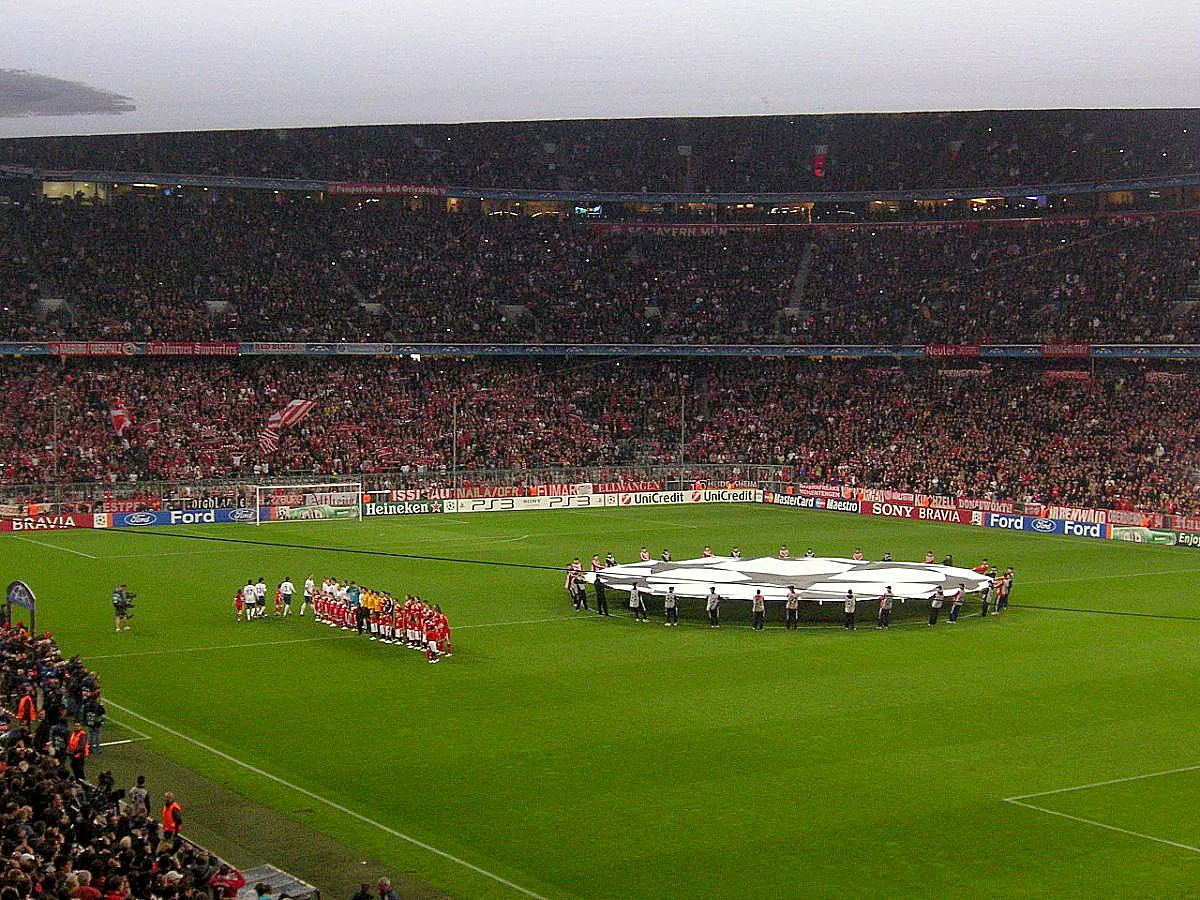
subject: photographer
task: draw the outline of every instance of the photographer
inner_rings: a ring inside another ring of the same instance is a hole
[[[118,632],[130,630],[129,621],[132,617],[130,610],[134,604],[133,601],[136,595],[128,591],[126,584],[122,583],[118,588],[113,591],[112,600],[115,618],[116,631]]]

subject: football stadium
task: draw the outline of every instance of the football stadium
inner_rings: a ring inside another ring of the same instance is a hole
[[[570,69],[542,106],[454,106],[453,65],[424,85],[443,116],[353,106],[329,114],[309,84],[312,115],[294,121],[265,103],[290,63],[256,81],[240,69],[235,32],[271,51],[261,23],[236,30],[215,13],[207,62],[246,82],[243,119],[202,93],[160,106],[137,79],[125,97],[109,42],[63,74],[0,69],[0,577],[0,898],[223,899],[1199,896],[1200,641],[1200,110],[1111,94],[1061,110],[1019,92],[1005,109],[921,112],[762,112],[729,81],[733,106],[683,116],[572,105]],[[543,96],[506,71],[494,76],[517,99]],[[921,109],[942,110],[958,95],[935,84]],[[128,38],[152,81],[154,52]],[[573,45],[583,75],[602,55]],[[876,109],[902,103],[881,82]],[[647,70],[646,90],[676,97]],[[1051,66],[1027,76],[1053,87]]]

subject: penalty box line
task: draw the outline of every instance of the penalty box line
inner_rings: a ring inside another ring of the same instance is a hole
[[[1035,811],[1118,833],[1200,854],[1200,847],[1194,846],[1117,826],[1038,805],[1027,801],[1037,798],[1087,790],[1101,787],[1150,779],[1200,770],[1200,764],[1155,772],[1100,781],[1003,798],[1004,802]]]
[[[375,820],[244,761],[183,733],[153,720],[108,698],[107,704],[137,719],[174,737],[198,747],[228,762],[324,805],[336,811],[478,874],[535,900],[549,900],[547,898],[489,871]]]

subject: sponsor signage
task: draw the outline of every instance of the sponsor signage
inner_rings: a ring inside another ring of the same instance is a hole
[[[861,513],[867,515],[961,524],[968,524],[972,522],[971,511],[932,506],[899,503],[892,501],[870,501],[859,504]]]
[[[131,513],[116,513],[109,515],[109,527],[138,527],[252,522],[256,520],[255,508],[250,507],[232,508],[146,511]],[[273,511],[271,507],[261,507],[262,520],[271,520]]]
[[[59,341],[49,343],[50,354],[58,356],[95,356],[102,357],[138,355],[144,349],[134,342],[106,341]]]
[[[1109,526],[1101,522],[1082,522],[1071,520],[1045,518],[1012,514],[987,513],[983,522],[986,527],[1037,533],[1104,539],[1109,538]]]
[[[363,516],[389,516],[439,513],[443,511],[443,501],[437,500],[413,500],[397,502],[366,502],[363,506]]]
[[[1175,532],[1175,544],[1178,546],[1200,549],[1200,534],[1189,532]]]
[[[1140,526],[1112,526],[1112,540],[1171,546],[1177,544],[1177,532]]]
[[[93,514],[70,514],[68,515],[47,515],[21,516],[0,519],[0,532],[17,532],[82,528],[95,528]]]
[[[860,501],[838,497],[806,496],[799,494],[787,494],[775,492],[766,491],[762,492],[762,502],[791,508],[824,510],[854,513],[860,513]]]

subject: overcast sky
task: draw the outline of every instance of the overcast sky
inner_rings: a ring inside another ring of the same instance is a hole
[[[1200,4],[1193,0],[1006,0],[814,2],[807,0],[600,0],[593,2],[526,0],[355,0],[214,0],[168,3],[163,0],[31,0],[6,5],[0,68],[27,69],[130,97],[138,110],[120,115],[0,117],[0,137],[71,133],[493,120],[999,108],[1200,106]]]

